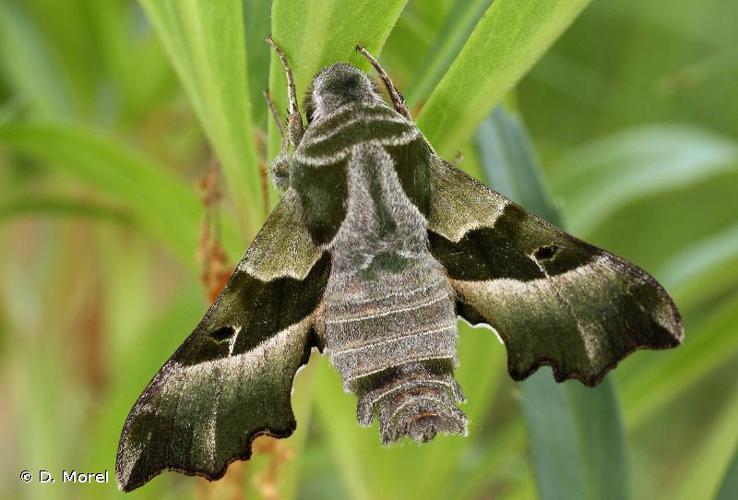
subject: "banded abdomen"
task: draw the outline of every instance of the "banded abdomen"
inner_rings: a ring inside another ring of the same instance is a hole
[[[358,396],[358,421],[363,425],[369,425],[375,416],[379,418],[382,441],[388,443],[406,435],[418,441],[428,441],[439,431],[465,434],[466,417],[454,404],[463,400],[461,390],[453,378],[457,331],[454,309],[446,279],[433,260],[417,260],[408,264],[402,273],[380,268],[372,278],[358,274],[340,276],[334,275],[329,283],[325,303],[325,342],[333,364],[341,373],[345,388]]]
[[[340,213],[340,219],[319,226],[317,233],[323,238],[332,255],[332,270],[324,298],[324,341],[334,366],[340,371],[345,388],[358,396],[358,422],[367,425],[378,416],[383,442],[387,443],[406,435],[418,441],[429,441],[438,431],[462,434],[466,433],[466,417],[455,405],[464,398],[453,376],[457,335],[454,299],[444,271],[428,250],[425,214],[430,193],[428,166],[429,150],[413,125],[390,111],[358,109],[348,116],[350,124],[337,122],[320,133],[307,133],[297,158],[302,164],[294,176],[298,190],[303,187],[308,226],[320,222],[309,215],[316,199],[331,195],[314,191],[320,183],[310,181],[308,176],[334,171],[329,178],[343,188],[332,192],[345,192],[345,197],[333,213]]]

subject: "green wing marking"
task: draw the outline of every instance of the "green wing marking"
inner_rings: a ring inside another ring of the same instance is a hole
[[[330,258],[315,247],[300,220],[299,206],[294,190],[288,190],[246,253],[227,285],[192,333],[155,376],[138,399],[126,420],[121,437],[116,462],[116,475],[120,488],[127,491],[137,488],[164,470],[173,470],[214,480],[223,476],[231,461],[250,458],[252,440],[263,434],[281,438],[291,435],[296,425],[290,402],[292,383],[297,369],[308,360],[310,349],[314,345],[313,326],[330,271]],[[266,258],[265,248],[275,250],[270,259]]]
[[[432,164],[432,192],[429,238],[431,253],[446,268],[450,282],[457,294],[457,313],[473,324],[488,324],[500,335],[508,350],[508,369],[514,380],[524,379],[543,365],[551,365],[557,382],[574,377],[588,385],[596,385],[609,370],[630,353],[639,348],[662,349],[678,345],[683,337],[681,318],[671,299],[659,283],[643,270],[612,254],[581,241],[528,212],[445,161],[435,158]]]

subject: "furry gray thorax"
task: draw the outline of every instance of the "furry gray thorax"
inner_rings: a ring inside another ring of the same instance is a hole
[[[379,418],[382,441],[387,444],[405,435],[421,442],[431,440],[437,432],[466,434],[466,416],[454,404],[463,400],[461,390],[453,378],[457,333],[453,296],[443,269],[428,251],[426,218],[406,194],[398,175],[397,152],[390,153],[380,140],[353,143],[345,162],[347,190],[345,217],[328,247],[332,255],[332,269],[324,298],[325,304],[324,322],[325,344],[334,365],[341,373],[345,389],[356,393],[358,400],[358,421],[368,426],[375,416]],[[429,167],[422,163],[406,166],[421,169]]]

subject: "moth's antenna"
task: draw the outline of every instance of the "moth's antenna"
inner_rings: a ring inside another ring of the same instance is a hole
[[[395,110],[407,118],[412,120],[410,112],[405,103],[404,99],[394,85],[389,76],[374,57],[361,45],[357,43],[356,50],[369,60],[369,61],[378,73],[384,84],[391,98]]]
[[[282,122],[282,118],[279,113],[267,89],[262,93],[265,98],[278,130],[281,138],[282,139],[281,150],[283,153],[287,152],[288,146],[288,138],[285,132]]]
[[[289,114],[287,122],[288,127],[289,139],[294,147],[299,143],[304,131],[304,127],[298,106],[296,94],[296,88],[292,72],[285,54],[282,50],[274,41],[271,35],[265,40],[276,52],[284,68],[288,85],[289,109]]]

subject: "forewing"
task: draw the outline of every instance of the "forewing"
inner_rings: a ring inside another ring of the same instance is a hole
[[[250,458],[252,441],[261,433],[279,438],[290,435],[296,426],[290,402],[292,383],[297,369],[307,361],[313,342],[311,332],[330,270],[330,259],[315,247],[300,221],[299,208],[294,191],[288,190],[246,253],[227,285],[192,333],[160,370],[141,395],[128,416],[121,436],[116,463],[116,476],[121,489],[128,491],[141,485],[166,468],[212,480],[222,477],[231,461]]]
[[[614,255],[571,236],[525,210],[448,163],[434,157],[432,168],[432,202],[429,223],[429,241],[432,254],[446,268],[450,282],[457,293],[457,313],[473,324],[488,324],[500,335],[508,350],[508,369],[514,380],[524,379],[542,365],[551,365],[557,382],[573,377],[588,385],[595,385],[620,360],[638,348],[662,349],[678,345],[684,336],[679,313],[665,290],[645,271]]]

